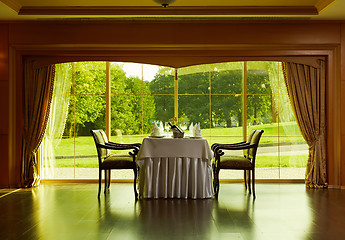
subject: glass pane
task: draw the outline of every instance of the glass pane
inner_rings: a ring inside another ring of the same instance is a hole
[[[200,122],[201,132],[203,136],[210,136],[210,99],[209,95],[178,95],[179,115],[179,122],[185,122],[188,127],[191,123],[195,124]]]
[[[69,109],[66,121],[63,137],[59,145],[55,146],[55,154],[56,162],[54,170],[54,178],[60,179],[87,178],[92,178],[97,177],[98,162],[96,148],[92,137],[90,133],[90,129],[105,128],[105,62],[80,62],[73,64],[74,73],[72,77],[72,82],[71,95],[69,103]]]
[[[259,146],[257,151],[256,162],[255,161],[256,167],[256,179],[280,179],[280,170],[279,172],[280,164],[279,151],[279,147],[276,143],[278,142],[278,136],[271,135],[265,131],[261,138]],[[261,129],[258,125],[256,128]]]
[[[153,79],[149,83],[149,87],[152,95],[153,94],[174,94],[174,74],[175,69],[166,67],[161,67],[156,73]]]
[[[253,95],[247,95],[247,125],[249,126],[256,125],[267,124],[272,122],[272,97],[273,96],[269,95],[251,94]],[[277,134],[277,129],[272,129],[272,131],[276,131]]]
[[[93,94],[97,95],[101,94],[104,95],[106,90],[105,82],[106,80],[106,67],[105,62],[79,62],[72,64],[74,65],[73,69],[74,71],[73,82],[73,86],[71,94],[77,94],[81,95],[88,94],[86,95]]]
[[[280,62],[263,62],[247,62],[247,113],[246,122],[248,132],[252,129],[261,129],[265,131],[260,143],[257,156],[257,178],[273,179],[286,178],[290,179],[303,178],[308,154],[308,147],[300,133],[291,108],[285,85]],[[210,146],[214,143],[235,143],[243,140],[243,112],[242,108],[243,80],[243,62],[220,63],[200,65],[178,69],[178,110],[179,116],[178,123],[186,132],[186,136],[190,135],[188,129],[189,125],[200,122],[203,136],[208,140]],[[168,130],[167,121],[173,121],[174,113],[174,68],[132,63],[111,63],[111,140],[115,142],[124,143],[142,142],[142,139],[150,133],[154,121]],[[98,178],[98,163],[96,149],[89,129],[105,129],[105,95],[106,89],[105,62],[80,62],[73,64],[72,85],[70,95],[68,114],[62,139],[54,143],[55,160],[50,163],[54,168],[54,178]],[[243,179],[243,171],[221,171],[221,177]],[[114,171],[114,179],[132,179],[134,174],[130,171]],[[171,136],[171,131],[165,133]]]
[[[155,65],[137,63],[129,62],[112,62],[111,64],[117,65],[126,73],[126,77],[130,78],[131,77],[137,77],[142,80],[147,81],[152,81],[155,75],[158,71],[160,67]]]
[[[143,129],[142,134],[146,136],[150,134],[152,129],[153,123],[155,121],[159,121],[163,122],[164,121],[156,116],[158,116],[156,110],[157,112],[157,106],[155,102],[155,97],[152,95],[143,95],[142,98],[142,127]],[[168,97],[171,99],[171,96]]]
[[[223,71],[213,72],[212,75],[211,86],[211,90],[212,94],[233,94],[242,95],[243,81],[243,71],[241,70],[225,70]]]
[[[154,100],[155,107],[155,111],[154,120],[159,121],[165,122],[172,121],[172,120],[174,116],[174,95],[152,95],[152,96]]]
[[[213,94],[211,98],[212,125],[213,129],[221,129],[221,131],[213,131],[212,136],[221,136],[225,135],[230,136],[242,136],[242,130],[239,129],[240,126],[242,126],[242,95],[215,95]]]
[[[217,72],[229,70],[238,70],[242,72],[243,72],[243,66],[244,66],[243,62],[226,62],[222,63],[217,63],[211,64],[210,63],[209,68],[213,70],[210,71],[215,71]]]
[[[210,85],[209,80],[210,79],[209,72],[195,72],[197,73],[193,73],[182,75],[178,74],[178,90],[179,94],[208,94]]]
[[[152,95],[155,112],[152,117],[151,126],[148,125],[146,132],[148,133],[152,128],[153,121],[157,121],[159,126],[162,125],[164,129],[166,135],[169,129],[167,122],[172,121],[174,114],[174,79],[175,69],[166,67],[161,67],[155,75],[152,81],[148,83]],[[151,116],[148,116],[145,112],[145,116],[151,118]],[[146,99],[149,99],[148,95]]]
[[[271,86],[270,82],[269,73],[265,64],[266,62],[248,62],[247,65],[248,72],[247,73],[247,94],[271,94]]]
[[[68,156],[60,160],[60,161],[67,172],[73,173],[65,168],[74,168],[73,175],[74,176],[64,175],[64,178],[98,178],[98,162],[97,153],[94,141],[90,133],[90,129],[105,129],[106,124],[105,121],[105,95],[78,94],[74,95],[75,104],[82,102],[88,103],[89,107],[74,107],[71,113],[71,122],[73,123],[66,126],[73,126],[75,135],[70,138],[74,139],[73,149],[69,148],[69,149],[74,151],[69,152]],[[66,128],[67,132],[72,132],[67,128]],[[94,104],[89,104],[91,102]]]
[[[93,138],[90,136],[81,136],[75,138],[75,151],[74,166],[71,164],[73,164],[73,159],[70,159],[70,164],[73,166],[69,166],[75,168],[75,178],[78,179],[97,179],[98,177],[98,163],[97,152]]]
[[[138,125],[140,128],[141,116],[139,116],[141,111],[137,114],[134,110],[137,104],[135,101],[135,95],[124,95],[121,94],[117,95],[113,95],[111,98],[111,135],[118,135],[137,134],[141,132],[141,128],[137,129]]]
[[[259,170],[265,172],[263,168],[270,167],[271,174],[263,174],[262,177],[266,175],[277,176],[279,178],[298,179],[303,179],[307,160],[308,149],[301,135],[293,114],[287,93],[282,72],[281,63],[277,62],[248,62],[248,80],[247,117],[250,128],[265,129],[258,152],[257,166],[262,168]],[[260,172],[257,177],[260,178]]]
[[[305,175],[305,171],[307,163],[308,155],[308,145],[303,142],[291,142],[291,144],[286,144],[282,143],[280,146],[280,164],[281,166],[280,171],[281,171],[280,175],[282,179],[303,179]]]

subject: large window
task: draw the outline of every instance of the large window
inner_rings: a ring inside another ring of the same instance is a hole
[[[216,142],[229,143],[241,141],[246,138],[247,132],[254,128],[265,130],[259,149],[256,166],[258,179],[303,179],[307,158],[308,148],[301,135],[293,115],[287,95],[280,62],[235,62],[201,65],[176,69],[166,67],[132,63],[110,63],[110,74],[107,79],[106,62],[83,62],[64,64],[64,71],[70,71],[62,79],[70,78],[71,85],[64,84],[65,88],[70,88],[65,98],[69,99],[67,103],[68,112],[65,122],[61,140],[49,141],[47,136],[43,149],[52,149],[53,154],[43,150],[43,178],[63,178],[67,179],[98,178],[98,163],[94,143],[89,129],[105,129],[108,121],[111,131],[111,140],[115,142],[131,143],[140,141],[150,133],[154,120],[166,130],[165,134],[172,135],[167,126],[167,121],[174,121],[174,117],[178,118],[177,123],[189,134],[188,128],[192,124],[200,123],[203,135],[208,141],[210,145]],[[243,178],[242,171],[223,171],[220,177],[230,179]],[[132,178],[132,171],[117,171],[113,178]],[[64,85],[58,82],[61,71],[58,67],[55,87]],[[107,105],[110,109],[108,117],[106,112]],[[49,142],[52,143],[50,148],[46,147]],[[107,92],[107,80],[109,88]],[[59,95],[54,92],[55,97]],[[61,135],[57,134],[53,138]]]

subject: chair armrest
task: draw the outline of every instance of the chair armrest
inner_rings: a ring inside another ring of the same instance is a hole
[[[216,143],[212,144],[211,149],[213,151],[215,151],[215,147],[216,149],[217,147],[222,145],[233,146],[241,146],[247,144],[247,142],[245,141],[243,141],[241,142],[229,144],[222,144]]]
[[[138,148],[136,144],[120,144],[114,143],[108,144],[110,143],[106,143],[104,144],[98,144],[97,146],[101,148],[109,149],[110,150],[132,150],[130,149],[134,150],[128,153],[130,154],[128,155],[135,156],[138,154],[140,146]]]
[[[105,144],[105,145],[114,146],[116,148],[120,148],[133,149],[133,147],[140,148],[141,144],[140,143],[128,144],[123,144],[111,142],[110,141],[106,143]]]
[[[124,145],[135,146],[140,148],[141,144],[141,143],[126,144],[121,144],[109,141],[108,140],[107,144],[112,145],[117,145],[115,146],[120,145]]]
[[[213,152],[214,150],[219,144],[218,143],[213,143],[215,144],[212,144],[211,149]]]
[[[234,145],[232,146],[242,145],[248,142],[244,141],[243,142],[233,143],[226,144],[216,143],[212,144],[211,148],[212,150],[216,148],[217,146],[222,145],[227,145],[231,146]]]
[[[257,146],[257,144],[251,144],[247,142],[246,143],[240,144],[218,144],[216,148],[215,147],[215,151],[224,150],[241,150],[253,148]]]
[[[107,143],[103,144],[98,144],[98,147],[111,150],[128,150],[132,149],[138,151],[139,151],[139,149],[136,145],[126,144],[112,144]]]

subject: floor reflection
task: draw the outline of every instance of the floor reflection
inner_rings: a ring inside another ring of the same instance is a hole
[[[144,199],[137,202],[140,208],[139,222],[140,228],[140,232],[145,235],[150,235],[153,237],[163,239],[167,236],[176,239],[187,238],[185,237],[205,236],[210,232],[210,228],[212,225],[212,212],[214,201],[213,199],[192,200],[180,199]]]
[[[138,239],[138,234],[137,227],[138,216],[137,205],[135,201],[121,201],[115,196],[110,194],[104,196],[104,199],[101,198],[98,203],[98,232],[108,234],[107,239]]]
[[[137,240],[174,239],[227,239],[258,240],[283,239],[294,240],[343,239],[345,235],[345,230],[343,226],[345,221],[345,191],[337,189],[305,189],[304,184],[257,184],[257,197],[255,202],[251,195],[246,193],[241,184],[223,184],[218,200],[214,199],[197,200],[185,199],[143,199],[135,201],[131,184],[113,184],[110,193],[98,201],[97,194],[98,184],[43,184],[39,187],[34,189],[23,189],[1,198],[0,203],[1,210],[0,217],[0,239],[36,239],[49,240],[102,239],[106,240],[115,239]]]
[[[248,239],[255,236],[256,230],[253,220],[254,202],[251,196],[246,194],[241,194],[225,200],[207,199],[142,199],[130,203],[125,201],[118,202],[114,195],[109,195],[99,202],[99,232],[110,232],[109,239],[181,239]]]
[[[345,210],[344,206],[345,194],[344,190],[332,189],[308,189],[307,193],[308,199],[308,205],[311,211],[312,215],[310,219],[309,229],[307,229],[310,239],[345,239],[345,229],[344,225],[345,221]]]
[[[250,240],[255,234],[255,224],[253,221],[254,202],[250,195],[244,195],[240,194],[235,198],[216,201],[214,203],[213,212],[213,216],[217,231],[221,236],[222,234],[234,239],[247,239],[244,237],[249,237]]]

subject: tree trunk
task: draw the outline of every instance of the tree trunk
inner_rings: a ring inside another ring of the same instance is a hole
[[[232,127],[232,123],[231,118],[230,118],[226,119],[227,128],[228,127]]]
[[[239,112],[237,116],[238,120],[239,126],[242,126],[243,125],[242,118],[242,112]]]
[[[278,114],[275,103],[272,97],[272,123],[276,123],[278,118]]]

